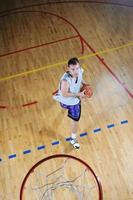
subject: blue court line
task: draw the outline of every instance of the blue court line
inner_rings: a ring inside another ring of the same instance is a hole
[[[70,141],[71,139],[71,137],[69,137],[64,139],[67,141]]]
[[[18,156],[16,154],[12,154],[7,157],[10,159],[15,158]],[[37,150],[45,149],[45,145],[41,145],[35,148],[37,148]],[[31,153],[31,151],[29,148],[28,150],[25,150],[24,149],[23,154],[27,154]],[[86,132],[82,133],[81,132],[80,137],[88,136],[87,135],[89,134]],[[102,128],[97,128],[92,131],[95,133],[96,133],[102,130],[100,129]],[[115,124],[109,124],[108,123],[107,128],[111,128],[115,126]],[[122,119],[121,124],[125,124],[128,123],[128,120],[123,120]],[[55,141],[50,144],[55,145],[56,145],[60,143],[59,141]],[[69,137],[64,139],[67,141],[70,141],[71,139],[71,137]],[[0,158],[0,162],[4,161],[2,160],[4,159]]]
[[[101,128],[96,128],[98,129],[94,129],[93,132],[95,133],[101,131]]]
[[[24,149],[23,154],[27,154],[31,153],[31,150],[25,150]]]
[[[128,120],[125,120],[121,121],[121,125],[122,124],[128,123]]]
[[[11,154],[13,155],[9,155],[8,158],[11,159],[16,157],[16,154]]]
[[[110,124],[106,126],[108,127],[106,128],[111,128],[115,126],[115,124]]]
[[[88,136],[87,135],[89,134],[86,132],[82,133],[81,132],[80,137]]]
[[[80,137],[88,136],[87,135],[89,134],[86,132],[82,133],[81,132]],[[64,139],[67,141],[70,141],[71,139],[71,137],[69,137]]]
[[[55,141],[50,144],[55,145],[59,144],[59,141]]]
[[[40,150],[45,149],[45,145],[41,145],[43,146],[38,146],[37,149]]]

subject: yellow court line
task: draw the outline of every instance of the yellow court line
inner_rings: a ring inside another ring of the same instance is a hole
[[[54,67],[65,64],[67,62],[65,61],[63,62],[62,62],[50,65],[45,66],[38,68],[28,71],[20,73],[5,77],[1,78],[0,77],[0,81],[3,81],[11,79],[25,75],[23,76],[25,76],[29,74],[30,74],[41,71],[47,69],[48,69],[52,67]]]
[[[121,49],[124,48],[131,46],[133,46],[133,42],[129,42],[131,43],[127,43],[127,44],[112,48],[101,51],[99,51],[95,53],[91,53],[91,54],[80,57],[79,58],[79,59],[83,59],[91,57],[98,55],[105,54],[109,52],[113,52]]]
[[[47,69],[52,68],[50,67],[55,67],[66,64],[68,62],[66,61],[61,61],[63,62],[52,64],[53,65],[48,65],[38,68],[28,71],[20,73],[5,77],[0,78],[0,81],[3,81],[11,79],[22,76],[24,75],[24,76],[37,72]],[[131,46],[133,46],[133,42],[129,42],[131,43],[128,43],[124,45],[119,46],[114,48],[107,49],[102,51],[99,51],[95,53],[91,53],[91,54],[79,57],[79,60],[81,60],[91,57],[98,55],[105,54],[111,52],[117,51],[117,50],[125,48]]]

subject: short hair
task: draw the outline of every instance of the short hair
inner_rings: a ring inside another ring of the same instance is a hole
[[[72,58],[68,61],[68,67],[71,65],[75,65],[80,62],[79,61],[76,57]]]

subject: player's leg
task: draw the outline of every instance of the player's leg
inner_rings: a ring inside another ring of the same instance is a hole
[[[71,106],[69,108],[68,112],[68,116],[72,119],[71,124],[71,142],[70,140],[71,144],[75,147],[73,148],[80,148],[80,146],[77,140],[77,134],[78,126],[78,122],[80,118],[81,112],[81,105],[80,101],[77,105]]]
[[[73,148],[79,149],[80,147],[80,145],[77,140],[77,133],[78,125],[78,121],[72,120],[71,123],[71,139],[70,143],[75,147]]]
[[[81,114],[81,102],[77,103],[79,104],[73,105],[67,105],[60,103],[61,107],[65,109],[68,109],[68,117],[70,117],[72,119],[71,124],[71,142],[70,140],[71,144],[75,147],[73,148],[80,148],[80,146],[77,140],[77,136],[78,122],[80,118]]]
[[[71,121],[71,130],[72,136],[71,134],[72,138],[76,138],[77,137],[78,125],[78,121],[72,120]]]

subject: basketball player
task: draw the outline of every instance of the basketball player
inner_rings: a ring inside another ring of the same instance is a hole
[[[80,87],[81,89],[82,84],[86,84],[82,77],[83,71],[83,70],[80,65],[79,60],[76,58],[71,58],[68,62],[68,71],[64,73],[60,80],[58,92],[53,96],[54,99],[60,102],[61,107],[68,110],[68,117],[72,119],[71,122],[71,143],[74,147],[75,148],[80,148],[80,145],[77,140],[77,135],[78,123],[80,119],[81,113],[81,100],[86,97],[84,93],[84,91],[80,92]]]

